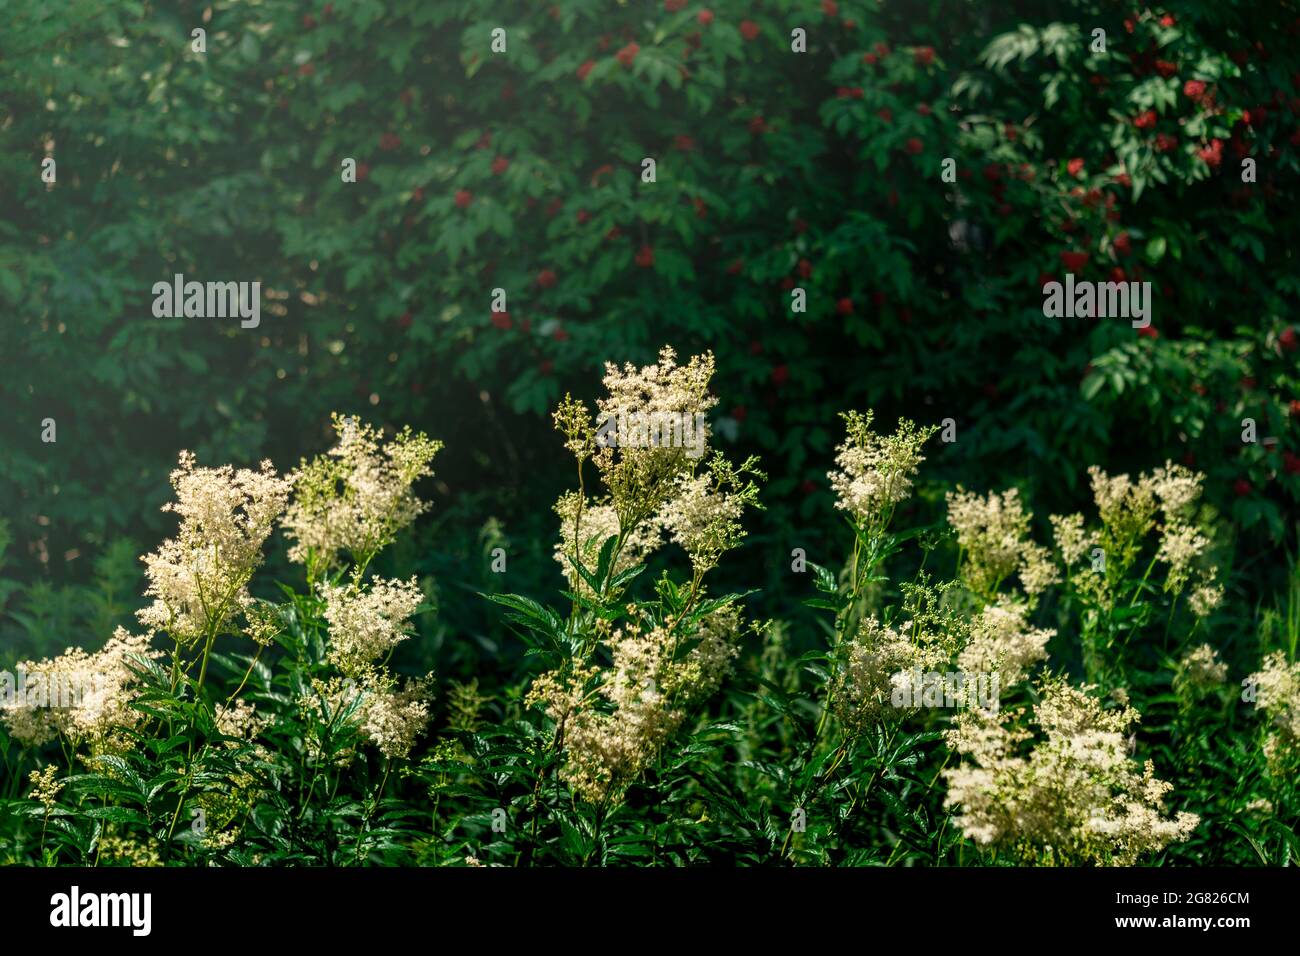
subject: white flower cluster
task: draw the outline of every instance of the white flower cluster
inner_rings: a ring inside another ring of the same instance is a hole
[[[258,470],[196,467],[192,453],[181,452],[179,468],[170,475],[176,499],[162,508],[177,513],[181,520],[176,538],[165,540],[155,552],[143,557],[149,582],[146,593],[154,602],[137,613],[140,621],[147,629],[163,631],[182,644],[194,643],[230,629],[236,616],[253,602],[244,588],[261,559],[261,549],[288,500],[291,483],[276,476],[268,460]]]
[[[948,521],[955,530],[963,555],[962,575],[969,587],[982,597],[990,597],[1004,580],[1017,572],[1026,594],[1033,596],[1041,593],[1060,579],[1048,549],[1033,542],[1030,537],[1031,514],[1024,509],[1017,488],[1000,494],[993,492],[984,498],[959,487],[947,495]]]
[[[375,670],[376,662],[387,655],[408,636],[409,619],[424,601],[424,595],[413,576],[409,581],[375,579],[364,589],[352,584],[341,586],[321,585],[319,589],[325,604],[324,615],[329,625],[328,659],[345,675],[358,678],[366,676]]]
[[[282,522],[286,536],[295,542],[289,552],[290,559],[307,565],[310,579],[334,567],[344,551],[361,566],[394,540],[396,534],[429,507],[414,494],[411,487],[419,479],[432,474],[430,462],[443,445],[407,428],[385,442],[380,431],[353,418],[333,415],[337,444],[325,455],[301,464],[294,474],[295,496]]]
[[[943,771],[949,787],[945,805],[961,808],[956,819],[966,836],[980,844],[1002,846],[1026,863],[1049,865],[1132,865],[1140,856],[1186,839],[1199,823],[1197,815],[1181,812],[1167,818],[1162,804],[1172,785],[1156,778],[1150,760],[1143,765],[1130,758],[1126,733],[1140,716],[1128,706],[1106,711],[1088,687],[1077,688],[1058,680],[1045,683],[1032,713],[1041,735],[1020,728],[1023,711],[964,712],[948,735],[949,744],[965,759],[959,767]]]
[[[934,432],[935,428],[918,428],[910,421],[900,420],[894,435],[882,436],[870,430],[874,414],[852,411],[844,414],[847,434],[846,441],[837,447],[836,464],[839,468],[828,473],[831,486],[837,496],[836,507],[847,512],[861,527],[884,527],[896,506],[911,495],[912,479],[924,457],[919,450]]]
[[[527,699],[530,705],[540,706],[562,729],[565,762],[560,775],[579,796],[595,805],[619,799],[625,789],[653,763],[665,741],[680,727],[690,707],[716,691],[738,651],[741,621],[738,609],[727,605],[704,617],[689,635],[663,625],[630,625],[607,638],[612,662],[608,668],[585,666],[544,674],[534,682]],[[696,643],[686,654],[678,653],[688,639]]]
[[[26,744],[39,745],[62,735],[77,745],[85,744],[95,753],[121,751],[129,746],[125,732],[139,725],[145,716],[130,706],[139,682],[135,669],[139,666],[133,659],[153,659],[160,653],[150,649],[148,635],[132,635],[119,627],[101,651],[91,654],[77,648],[70,649],[55,659],[19,664],[26,674],[27,690],[23,700],[0,700],[0,716],[12,737]],[[42,703],[41,686],[71,687],[75,690],[76,706],[50,706],[50,700]]]

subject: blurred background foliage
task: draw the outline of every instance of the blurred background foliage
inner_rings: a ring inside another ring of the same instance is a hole
[[[272,459],[281,470],[327,447],[332,409],[388,426],[411,425],[447,442],[428,496],[436,509],[385,561],[419,571],[441,607],[406,653],[460,677],[509,672],[522,650],[476,591],[541,592],[559,584],[551,505],[570,475],[548,415],[564,392],[593,397],[604,361],[650,362],[661,345],[718,355],[716,433],[734,456],[758,453],[772,478],[736,578],[765,584],[757,609],[788,618],[812,586],[788,569],[792,548],[833,566],[828,469],[843,409],[875,407],[879,420],[955,421],[957,441],[932,444],[920,509],[957,481],[977,490],[1023,487],[1040,518],[1084,505],[1087,465],[1134,472],[1174,459],[1203,470],[1226,535],[1233,576],[1220,630],[1226,642],[1288,612],[1300,477],[1300,396],[1293,303],[1299,289],[1296,177],[1300,155],[1300,10],[1294,2],[1191,2],[1151,8],[1099,2],[630,2],[480,3],[445,0],[171,3],[12,0],[0,32],[0,171],[6,184],[0,227],[0,510],[10,534],[0,575],[0,634],[15,655],[100,644],[142,589],[137,555],[168,533],[166,476],[182,447],[207,464]],[[1123,320],[1045,319],[1041,284],[1068,271],[1087,279],[1153,282],[1153,326],[1141,334]],[[262,323],[152,316],[152,285],[178,272],[193,280],[262,282]],[[507,586],[488,567],[495,546],[508,550]],[[491,314],[493,289],[506,290],[507,316]],[[807,290],[807,312],[791,312],[793,287]],[[1243,418],[1257,421],[1258,443],[1242,443]],[[44,158],[57,161],[57,183],[41,181]],[[506,29],[506,52],[489,48],[495,27]],[[41,442],[44,419],[56,420],[57,442]],[[1256,182],[1243,184],[1242,160],[1256,161]],[[357,162],[356,183],[341,181],[344,160]],[[792,52],[793,29],[806,31],[806,52]],[[656,182],[642,181],[643,159],[656,160]],[[956,182],[941,180],[943,159],[955,159]]]

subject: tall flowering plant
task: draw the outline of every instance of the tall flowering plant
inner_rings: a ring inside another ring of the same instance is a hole
[[[387,663],[425,599],[416,582],[367,578],[367,565],[425,506],[412,492],[440,445],[406,430],[387,442],[378,430],[336,415],[337,447],[283,478],[265,461],[257,470],[201,466],[185,451],[171,479],[176,499],[163,507],[180,518],[177,533],[144,558],[148,604],[137,613],[143,634],[121,629],[95,654],[74,648],[51,660],[19,664],[29,683],[23,695],[0,702],[0,725],[38,761],[57,742],[60,756],[32,774],[34,801],[22,810],[41,821],[38,856],[45,863],[150,865],[183,862],[359,864],[390,842],[391,827],[376,825],[390,771],[404,763],[429,720],[428,685],[423,679],[400,682]],[[277,522],[294,543],[289,556],[307,566],[307,592],[281,585],[282,602],[252,596],[250,585]]]
[[[708,391],[715,364],[708,353],[679,364],[673,350],[664,348],[657,363],[643,367],[608,365],[596,411],[567,396],[553,418],[574,463],[576,486],[557,501],[558,535],[554,555],[566,586],[564,607],[556,608],[517,594],[493,594],[544,668],[523,689],[519,722],[495,729],[497,753],[506,741],[518,751],[504,764],[486,755],[490,770],[505,774],[511,786],[494,785],[496,808],[490,854],[498,859],[524,863],[552,860],[583,864],[613,860],[636,851],[620,828],[643,829],[625,810],[637,788],[660,788],[689,761],[699,740],[717,732],[697,726],[697,711],[723,683],[748,629],[738,593],[713,594],[709,576],[745,536],[742,519],[747,510],[758,506],[759,474],[754,458],[737,464],[710,448],[706,414],[716,401]],[[446,763],[432,765],[446,786],[463,768],[450,753]],[[641,586],[654,562],[661,569],[649,587]],[[481,745],[467,734],[469,749]]]

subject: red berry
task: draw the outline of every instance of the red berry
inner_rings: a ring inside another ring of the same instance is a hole
[[[584,209],[579,209],[576,215],[577,220],[579,224],[586,224],[591,219],[590,213]]]
[[[914,62],[919,66],[928,66],[932,64],[935,58],[935,52],[934,48],[927,46],[917,48],[914,52]]]
[[[314,65],[311,63],[304,63],[299,67],[298,72],[300,76],[312,76],[315,71]]]
[[[771,380],[773,384],[779,387],[784,385],[789,379],[789,367],[783,364],[773,367],[770,374]]]
[[[839,314],[846,316],[852,314],[854,309],[854,305],[851,298],[845,297],[839,300],[836,307]]]
[[[588,75],[595,65],[595,61],[590,59],[586,61],[577,69],[576,74],[580,81],[585,81]]]
[[[705,9],[700,11],[697,16],[697,20],[701,25],[706,26],[710,25],[713,21],[714,17],[713,13],[709,9]]]
[[[767,125],[762,115],[753,117],[749,123],[748,128],[751,134],[757,135],[761,135],[767,131]]]
[[[812,273],[812,265],[810,261],[805,258],[799,260],[797,268],[801,277],[806,279],[811,277]]]
[[[1131,245],[1130,235],[1125,231],[1117,235],[1114,241],[1114,247],[1121,255],[1126,256],[1130,255],[1132,250]]]
[[[1067,165],[1067,170],[1070,176],[1078,177],[1084,170],[1085,164],[1083,158],[1072,158]]]
[[[932,113],[932,108],[926,103],[922,103],[917,106],[918,113],[923,116],[930,116]]]
[[[917,155],[921,153],[924,147],[922,141],[916,137],[912,137],[907,140],[905,147],[906,151],[912,155]]]
[[[1293,327],[1289,327],[1279,334],[1278,342],[1281,348],[1287,351],[1294,351],[1297,347],[1297,335],[1296,331]]]
[[[462,189],[455,192],[454,203],[457,208],[464,209],[470,205],[472,198],[472,194],[466,190]]]
[[[498,156],[493,161],[491,165],[491,172],[495,175],[499,175],[505,172],[509,166],[509,160],[502,156]]]
[[[1137,116],[1134,121],[1134,125],[1140,129],[1148,129],[1154,127],[1158,118],[1155,110],[1146,110]]]
[[[759,26],[754,22],[747,20],[743,20],[740,25],[740,31],[746,41],[752,41],[758,37],[761,31]]]
[[[625,68],[631,67],[639,51],[639,45],[634,42],[628,44],[618,51],[616,57]]]
[[[684,8],[686,4],[686,0],[665,0],[664,7],[667,12],[677,12]]]
[[[491,314],[491,322],[496,328],[504,330],[511,328],[513,324],[511,319],[509,313],[504,311],[500,312],[493,311]]]
[[[893,116],[892,111],[886,107],[877,111],[877,114],[880,119],[887,123],[892,122]]]
[[[654,251],[652,247],[648,245],[644,245],[638,251],[635,256],[635,261],[637,265],[643,268],[648,268],[654,266]]]
[[[1175,63],[1164,60],[1155,60],[1155,67],[1158,74],[1165,78],[1172,77],[1178,68]]]
[[[1157,330],[1152,324],[1138,329],[1138,336],[1147,337],[1152,339],[1156,339],[1160,336]]]
[[[824,14],[829,17],[835,17],[838,12],[838,6],[835,0],[822,0],[821,8]]]
[[[747,416],[747,408],[743,405],[735,405],[731,411],[731,417],[739,422],[744,422]]]
[[[411,312],[407,311],[400,316],[398,320],[399,326],[403,328],[410,328],[413,323],[413,317]]]
[[[371,168],[368,163],[364,163],[357,164],[356,173],[356,182],[363,182],[368,176]]]
[[[1159,21],[1160,25],[1164,27],[1173,27],[1176,22],[1174,16],[1170,14],[1165,14]]]
[[[302,24],[304,28],[309,30],[316,28],[317,22],[311,14],[303,15]]]
[[[1233,491],[1239,497],[1243,497],[1251,494],[1253,490],[1253,486],[1247,479],[1239,478],[1233,483]]]
[[[1081,272],[1088,262],[1091,254],[1084,252],[1062,252],[1060,255],[1061,260],[1067,271],[1074,273]]]
[[[555,272],[549,269],[546,269],[539,272],[536,281],[539,287],[545,289],[553,287],[556,283],[557,279]]]
[[[1289,451],[1283,451],[1283,463],[1284,469],[1287,474],[1300,474],[1300,458]]]

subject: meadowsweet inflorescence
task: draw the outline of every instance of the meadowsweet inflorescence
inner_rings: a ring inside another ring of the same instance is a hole
[[[1173,688],[1184,706],[1190,706],[1198,699],[1221,689],[1225,683],[1228,670],[1227,665],[1220,661],[1216,650],[1208,644],[1203,643],[1187,652],[1177,663],[1173,679]]]
[[[328,660],[347,676],[359,678],[373,672],[377,660],[386,656],[402,641],[408,637],[409,619],[424,601],[424,595],[413,576],[409,581],[376,579],[363,589],[352,584],[337,586],[322,584],[319,589],[325,604],[324,615],[329,624]]]
[[[290,482],[276,476],[268,460],[258,470],[196,467],[193,454],[181,452],[179,468],[170,475],[177,501],[164,504],[163,510],[176,512],[181,518],[177,537],[163,541],[157,551],[143,557],[149,582],[145,595],[154,599],[152,604],[138,612],[139,621],[150,631],[164,631],[180,644],[191,644],[233,629],[236,616],[253,602],[245,587],[261,560],[261,549],[290,496]]]
[[[1025,863],[1060,865],[1131,865],[1141,856],[1187,838],[1200,821],[1196,815],[1180,811],[1171,819],[1164,815],[1163,801],[1172,786],[1156,778],[1152,763],[1140,764],[1130,758],[1126,734],[1140,716],[1129,706],[1107,711],[1088,687],[1074,687],[1058,679],[1044,682],[1032,715],[1042,734],[1038,737],[1020,726],[1023,708],[991,714],[977,711],[963,713],[947,735],[950,744],[963,758],[962,766],[942,772],[950,787],[945,805],[959,807],[957,821],[967,837],[985,846],[1000,846]]]
[[[955,530],[964,558],[962,574],[969,587],[984,598],[992,595],[1004,580],[1017,573],[1027,595],[1037,595],[1060,579],[1048,550],[1030,540],[1031,514],[1023,509],[1017,488],[1000,494],[993,492],[983,497],[967,491],[959,485],[956,491],[947,494],[948,522]]]
[[[884,528],[895,507],[911,495],[913,477],[924,458],[919,449],[937,429],[932,427],[920,428],[910,421],[900,419],[894,435],[882,436],[872,431],[873,412],[862,413],[852,411],[842,414],[846,424],[846,440],[837,447],[836,463],[839,468],[828,473],[831,486],[837,496],[836,507],[848,513],[858,525]]]
[[[60,793],[66,783],[58,779],[58,768],[54,765],[50,765],[42,770],[32,770],[29,779],[33,787],[30,798],[42,804],[48,813],[56,804]]]
[[[1026,678],[1034,664],[1047,659],[1046,645],[1056,631],[1030,627],[1027,620],[1030,609],[1027,604],[1003,597],[996,603],[984,607],[971,623],[969,643],[961,650],[958,659],[959,667],[968,674],[997,673],[1000,687],[1006,688]]]
[[[1271,769],[1278,775],[1294,774],[1300,767],[1300,662],[1288,662],[1284,654],[1278,650],[1265,657],[1260,670],[1249,677],[1246,683],[1254,687],[1256,708],[1264,713],[1271,722],[1264,746],[1265,755]]]
[[[527,699],[530,705],[539,706],[561,727],[566,759],[560,776],[582,797],[593,804],[617,799],[625,788],[651,765],[665,741],[679,728],[691,707],[716,691],[738,651],[741,621],[737,607],[725,606],[702,618],[692,635],[649,622],[632,623],[606,638],[612,662],[608,668],[580,667],[544,674],[534,682]],[[697,642],[685,655],[678,652],[689,641]]]
[[[561,525],[556,554],[575,594],[589,601],[608,601],[611,617],[599,616],[587,626],[571,657],[533,681],[525,702],[541,709],[556,726],[556,742],[564,754],[560,776],[578,796],[593,804],[617,802],[628,786],[651,766],[666,741],[682,724],[691,708],[717,689],[737,652],[742,624],[739,609],[726,600],[705,611],[699,609],[705,576],[745,535],[739,520],[747,507],[758,505],[753,458],[736,467],[718,452],[706,458],[708,430],[704,415],[717,401],[707,390],[715,366],[711,355],[696,356],[680,367],[672,349],[664,348],[655,366],[607,365],[604,380],[607,395],[596,402],[602,425],[599,429],[585,406],[567,395],[555,415],[555,424],[576,460],[581,481],[585,462],[592,461],[605,493],[593,498],[583,490],[566,492],[555,506]],[[693,577],[673,613],[658,617],[635,604],[625,606],[630,621],[620,628],[613,624],[621,577],[663,546],[666,538],[686,551]],[[670,440],[642,441],[626,434],[610,436],[605,425],[624,421],[693,423],[693,445],[673,440],[686,430],[660,429]],[[602,551],[608,547],[608,565],[604,580],[595,580]],[[599,647],[608,658],[607,666],[596,656]]]
[[[362,568],[379,551],[395,540],[396,534],[429,507],[414,494],[411,487],[419,479],[432,474],[431,461],[443,445],[407,427],[385,442],[380,431],[353,418],[335,414],[332,420],[338,443],[325,455],[301,463],[293,475],[295,497],[281,522],[287,537],[295,542],[288,553],[291,560],[306,564],[311,581],[335,567],[344,551]]]
[[[0,717],[14,738],[31,745],[41,745],[61,734],[75,744],[85,744],[94,752],[116,752],[129,746],[124,733],[140,724],[144,715],[130,706],[139,680],[134,659],[146,660],[160,655],[151,649],[149,635],[134,635],[119,627],[102,649],[92,654],[73,647],[55,659],[19,664],[26,673],[27,690],[22,700],[0,701]],[[74,700],[58,702],[55,695],[70,692]]]

